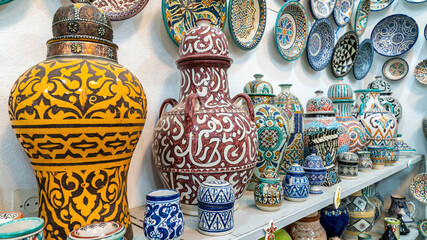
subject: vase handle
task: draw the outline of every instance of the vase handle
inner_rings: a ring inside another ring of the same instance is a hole
[[[414,203],[412,201],[408,201],[407,204],[412,206],[412,211],[410,211],[410,215],[408,215],[412,218],[415,218],[416,211],[416,207]]]
[[[177,104],[177,100],[176,100],[172,98],[167,98],[169,99],[164,100],[160,108],[159,117],[160,118],[163,114],[164,113],[166,108],[168,104],[171,105],[172,108],[176,106]]]
[[[362,116],[363,114],[363,110],[366,104],[367,103],[362,103],[359,107],[359,116]]]
[[[194,93],[193,93],[189,95],[186,100],[185,111],[185,127],[187,132],[190,132],[194,125],[194,113],[196,109],[196,103],[198,102],[199,107],[198,108],[200,107],[200,100],[198,94]]]
[[[246,104],[247,105],[251,121],[255,122],[254,121],[254,111],[252,102],[250,98],[247,94],[243,93],[239,93],[241,94],[237,94],[233,99],[232,97],[231,101],[235,106],[237,102],[237,101],[241,100],[245,100]]]

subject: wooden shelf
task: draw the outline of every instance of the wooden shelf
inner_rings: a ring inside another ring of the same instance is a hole
[[[407,157],[401,157],[397,163],[393,166],[387,167],[381,170],[373,170],[368,173],[359,172],[358,180],[344,180],[340,183],[331,187],[322,187],[324,193],[320,195],[310,195],[306,201],[302,202],[291,202],[285,200],[281,210],[274,212],[267,212],[259,210],[254,203],[252,191],[247,191],[240,200],[240,207],[235,213],[235,226],[234,230],[231,234],[214,238],[200,234],[197,230],[197,217],[185,216],[185,230],[182,239],[186,240],[195,239],[216,239],[220,240],[239,239],[245,239],[245,240],[262,238],[265,234],[263,229],[272,219],[278,228],[282,228],[304,217],[333,203],[334,192],[339,185],[342,189],[341,198],[344,198],[355,192],[405,169],[419,163],[424,159],[424,155],[414,155]],[[142,228],[145,208],[143,207],[131,209],[132,223],[134,226],[134,239],[145,239]],[[415,230],[410,232],[417,232]]]

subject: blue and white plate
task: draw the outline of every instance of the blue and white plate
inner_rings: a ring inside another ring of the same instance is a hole
[[[354,6],[354,0],[337,0],[336,3],[333,14],[334,20],[336,24],[340,27],[342,27],[346,25],[350,20]]]
[[[346,76],[351,70],[355,62],[358,53],[359,47],[359,42],[358,37],[354,31],[349,31],[342,36],[338,41],[335,46],[332,58],[332,62],[331,66],[334,76],[338,78]]]
[[[382,71],[384,76],[388,79],[394,81],[400,80],[406,76],[409,70],[409,68],[408,64],[404,59],[397,57],[398,58],[393,58],[386,61],[383,66]]]
[[[314,70],[319,71],[325,68],[329,63],[331,59],[333,51],[334,45],[334,40],[335,36],[333,27],[331,23],[328,19],[318,19],[312,27],[308,38],[307,47],[307,57],[310,65]]]
[[[361,36],[364,32],[366,28],[368,23],[368,19],[370,11],[370,0],[355,0],[354,12],[353,13],[351,18],[352,28],[353,26],[353,31],[355,31],[358,36]]]
[[[336,0],[311,0],[309,1],[312,14],[315,19],[318,19],[327,18],[331,15],[333,11],[335,6]]]
[[[366,76],[370,69],[372,65],[374,57],[374,52],[372,44],[372,42],[370,39],[366,39],[360,44],[359,49],[359,51],[354,65],[353,72],[354,76],[357,80],[361,80],[362,79]]]
[[[371,39],[373,42],[373,46],[376,52],[381,55],[385,56],[390,57],[398,56],[405,53],[413,47],[417,40],[418,36],[418,26],[414,19],[406,15],[400,14],[396,14],[387,17],[383,19],[376,25],[372,31],[371,35]]]
[[[308,35],[308,21],[306,11],[300,3],[296,1],[287,1],[282,7],[279,12],[276,20],[275,29],[275,40],[277,48],[281,56],[286,60],[291,61],[295,60],[299,58],[306,46]]]
[[[422,3],[427,1],[427,0],[406,0],[407,2],[414,3]]]
[[[229,5],[228,23],[231,35],[237,46],[243,50],[249,51],[255,48],[258,44],[263,36],[265,30],[266,22],[267,11],[266,6],[266,0],[230,0]]]
[[[384,9],[391,5],[391,3],[395,0],[370,0],[371,2],[370,10],[373,11],[379,11]]]

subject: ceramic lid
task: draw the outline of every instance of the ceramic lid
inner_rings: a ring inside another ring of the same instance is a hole
[[[312,147],[310,151],[310,155],[309,155],[305,158],[304,165],[303,164],[304,169],[324,169],[323,162],[322,158],[317,155],[317,151],[316,148]]]
[[[357,163],[359,162],[359,158],[358,157],[355,153],[349,152],[345,152],[340,154],[339,153],[337,160],[338,158],[338,161],[342,162],[353,163]]]
[[[308,100],[306,107],[306,113],[307,115],[326,114],[333,114],[335,113],[332,106],[333,106],[332,101],[328,98],[323,96],[323,91],[319,90],[315,92],[316,96],[315,97]]]
[[[266,81],[262,80],[263,76],[262,74],[255,74],[254,76],[255,80],[248,82],[244,87],[243,92],[249,95],[257,95],[270,96],[274,97],[272,85]]]
[[[391,88],[389,83],[384,80],[381,76],[377,76],[376,75],[375,80],[368,84],[368,89],[377,89],[381,90],[383,94],[386,94],[391,93]]]
[[[14,220],[1,224],[0,225],[0,239],[8,239],[22,236],[37,232],[38,231],[43,228],[44,222],[44,220],[40,218],[36,217],[31,217],[29,218],[25,218]]]
[[[216,27],[211,27],[211,20],[206,18],[201,18],[196,21],[197,26],[188,30],[183,36],[179,47],[179,51],[180,59],[176,62],[180,62],[185,60],[205,58],[212,59],[219,59],[226,60],[231,62],[231,59],[229,57],[229,45],[224,33],[220,29]]]
[[[327,94],[328,98],[332,100],[333,103],[334,101],[335,100],[352,100],[353,98],[353,91],[350,85],[343,83],[343,78],[337,78],[337,83],[334,84],[329,87],[328,90]]]
[[[274,183],[278,183],[280,182],[280,178],[279,177],[275,171],[273,167],[269,166],[267,166],[263,172],[261,174],[259,178],[259,182]]]
[[[293,164],[286,169],[286,173],[305,173],[304,168],[299,165],[299,161],[295,160],[294,160]]]

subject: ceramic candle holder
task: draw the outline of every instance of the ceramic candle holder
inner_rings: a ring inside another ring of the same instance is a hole
[[[83,226],[74,230],[68,235],[67,240],[123,240],[126,229],[122,223],[116,222],[98,222],[100,223],[95,223]]]
[[[0,239],[19,240],[44,240],[44,235],[43,230],[44,220],[40,218],[35,217],[26,218],[18,219],[10,221],[0,224]]]

